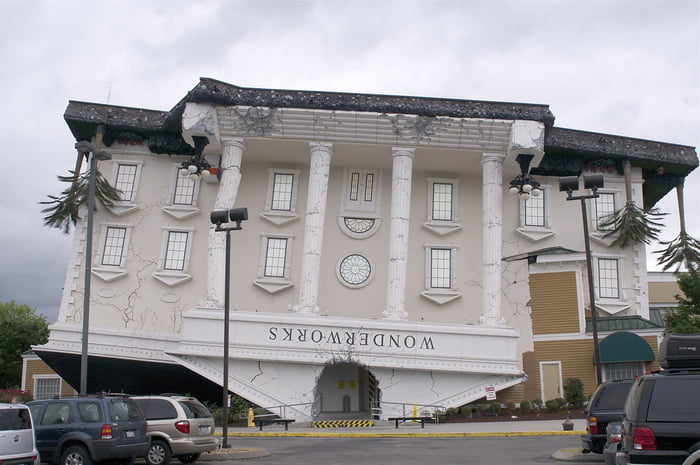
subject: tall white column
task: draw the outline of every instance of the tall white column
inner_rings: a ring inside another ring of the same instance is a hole
[[[304,233],[304,250],[302,260],[299,304],[291,306],[291,310],[300,313],[319,314],[319,309],[317,304],[320,275],[320,265],[323,239],[326,204],[331,157],[333,146],[329,143],[310,142],[311,155],[307,205]]]
[[[393,147],[392,152],[393,163],[392,172],[392,187],[389,254],[387,293],[386,309],[381,313],[384,319],[399,320],[406,319],[405,302],[406,277],[410,218],[412,167],[415,148]]]
[[[481,157],[483,186],[482,193],[483,204],[482,261],[483,299],[483,312],[480,320],[482,325],[502,325],[506,323],[500,315],[501,295],[502,227],[502,165],[506,154],[498,153],[484,153]]]
[[[213,210],[221,210],[230,209],[234,207],[241,180],[241,161],[245,145],[242,139],[231,139],[223,141],[223,149],[221,163],[222,174],[220,178],[219,187]],[[209,230],[208,243],[207,290],[207,297],[204,306],[208,308],[223,308],[224,304],[225,290],[225,234],[215,232],[213,225]]]

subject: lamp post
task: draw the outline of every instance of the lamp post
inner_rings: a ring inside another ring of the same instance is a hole
[[[86,236],[85,255],[84,288],[83,314],[80,377],[80,395],[85,396],[87,392],[88,354],[89,324],[89,317],[91,282],[93,225],[97,161],[108,160],[112,158],[111,154],[105,151],[101,151],[102,139],[104,132],[104,126],[98,124],[96,136],[96,144],[94,147],[89,141],[80,141],[76,143],[75,148],[82,154],[86,156],[91,153],[89,170]]]
[[[541,194],[540,183],[529,176],[529,167],[534,155],[530,154],[518,154],[516,160],[519,165],[522,173],[509,182],[509,194],[518,195],[521,200],[528,200],[531,196],[536,197]]]
[[[587,211],[585,199],[599,198],[598,189],[604,187],[604,176],[599,175],[583,175],[585,189],[590,189],[591,194],[587,195],[573,196],[572,192],[579,189],[579,180],[578,176],[559,177],[559,181],[560,191],[567,191],[567,201],[574,200],[580,200],[581,204],[586,260],[588,279],[589,295],[591,311],[591,323],[593,336],[594,354],[594,360],[597,385],[602,382],[600,357],[598,340],[597,319],[595,304],[595,294],[588,224]]]
[[[222,449],[228,449],[228,382],[229,360],[229,336],[230,294],[230,231],[242,230],[241,222],[248,219],[247,208],[244,207],[227,210],[216,210],[211,212],[210,217],[211,223],[216,226],[215,231],[217,232],[226,231],[225,254],[225,285],[224,308],[223,360],[223,382],[222,384],[223,396],[222,408],[223,432]],[[230,221],[235,222],[235,226],[222,226]]]

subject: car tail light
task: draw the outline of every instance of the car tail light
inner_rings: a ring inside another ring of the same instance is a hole
[[[189,421],[185,420],[174,423],[177,430],[185,434],[189,434],[190,430],[190,425]]]
[[[636,450],[656,450],[657,446],[654,434],[652,430],[648,428],[643,427],[639,427],[634,429],[633,438],[633,448]]]
[[[112,426],[109,424],[103,424],[101,428],[101,432],[100,435],[101,439],[112,439]]]
[[[621,442],[621,434],[619,433],[611,433],[608,437],[608,441],[611,443],[617,443]]]
[[[598,428],[597,419],[596,417],[589,417],[588,420],[588,428],[590,433],[593,434],[598,434],[599,432]]]

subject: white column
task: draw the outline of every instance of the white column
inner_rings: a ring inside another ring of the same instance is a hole
[[[501,296],[501,270],[502,248],[502,165],[506,154],[496,153],[484,153],[481,158],[483,187],[482,194],[483,203],[482,260],[483,300],[483,312],[480,320],[482,325],[504,325],[505,323],[500,314]]]
[[[299,298],[299,304],[291,306],[291,310],[300,313],[319,314],[317,302],[320,274],[320,266],[329,175],[333,144],[326,143],[310,142],[311,155],[307,205],[304,233],[304,250],[302,259],[301,278]]]
[[[393,164],[392,171],[392,186],[389,255],[386,309],[382,313],[383,319],[402,320],[408,318],[405,309],[405,297],[409,231],[410,221],[412,166],[415,152],[415,148],[392,147]]]
[[[222,174],[220,178],[219,187],[213,210],[222,210],[234,208],[241,179],[241,164],[242,156],[245,146],[242,139],[231,139],[223,141],[223,149],[221,163]],[[224,304],[225,290],[225,234],[221,232],[216,233],[213,225],[209,230],[208,243],[207,289],[207,297],[204,306],[208,308],[223,308]]]

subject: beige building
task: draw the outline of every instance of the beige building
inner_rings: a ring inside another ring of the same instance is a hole
[[[594,282],[606,378],[650,369],[661,328],[651,321],[644,244],[618,248],[600,219],[626,203],[624,168],[628,161],[632,199],[639,206],[651,207],[698,164],[694,148],[558,128],[547,105],[243,88],[203,78],[172,110],[158,111],[70,101],[64,116],[76,140],[93,141],[100,130],[112,160],[98,162],[101,173],[122,192],[122,201],[95,211],[91,289],[88,389],[127,392],[186,392],[214,400],[221,398],[226,290],[230,295],[228,385],[231,391],[262,407],[287,406],[284,414],[302,421],[344,415],[392,417],[409,405],[456,407],[496,392],[499,399],[528,400],[558,395],[566,377],[581,377],[590,392],[595,386],[586,267],[580,207],[559,190],[559,177],[598,174],[605,179],[598,198],[586,201],[590,220]],[[86,223],[77,226],[58,320],[46,345],[35,348],[36,353],[72,385],[79,386]],[[249,215],[231,235],[230,280],[226,283],[226,235],[211,224],[210,212],[246,207]],[[613,354],[632,346],[624,360]]]

